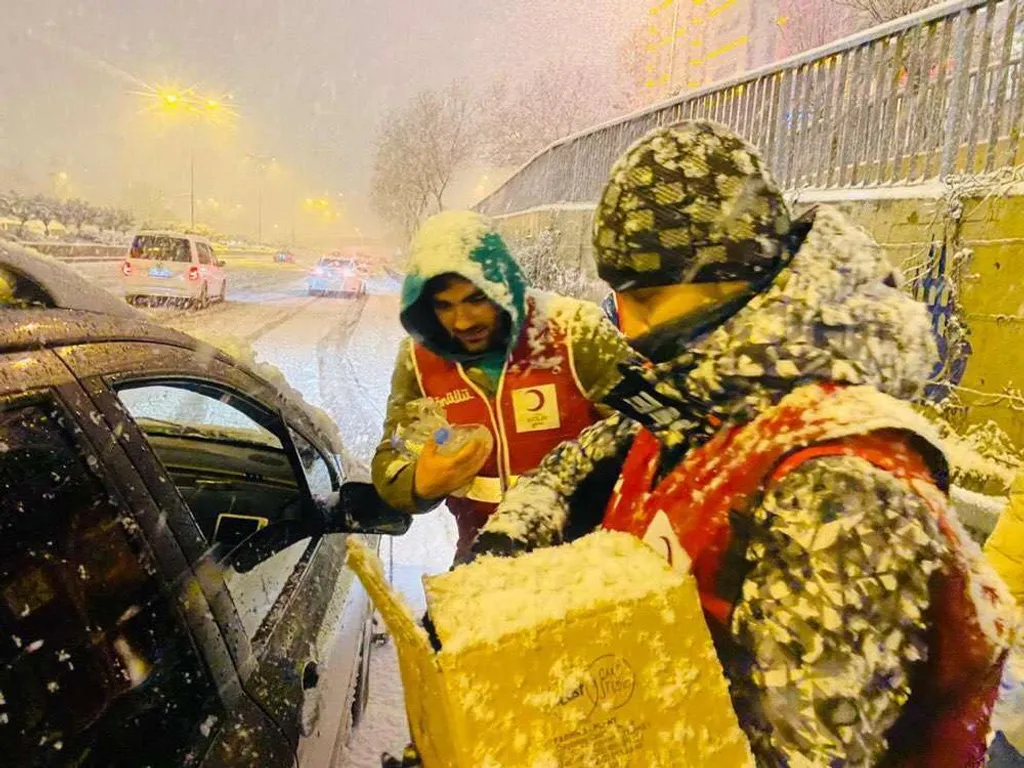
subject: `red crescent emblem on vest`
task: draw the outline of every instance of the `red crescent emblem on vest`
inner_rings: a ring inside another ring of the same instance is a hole
[[[545,396],[539,389],[528,389],[525,394],[532,394],[536,396],[537,401],[535,405],[526,409],[531,412],[536,412],[543,408],[545,401]]]

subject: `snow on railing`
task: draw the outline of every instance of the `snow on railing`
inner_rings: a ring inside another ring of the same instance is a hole
[[[613,162],[631,143],[655,127],[688,118],[714,119],[732,126],[763,150],[776,177],[788,189],[855,187],[916,183],[952,175],[989,171],[1024,161],[1021,132],[1024,125],[1024,0],[952,0],[889,23],[556,141],[539,153],[476,207],[485,214],[501,216],[565,203],[595,203]]]

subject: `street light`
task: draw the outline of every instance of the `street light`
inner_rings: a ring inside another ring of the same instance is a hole
[[[215,123],[237,116],[235,110],[217,98],[199,95],[193,87],[182,89],[175,86],[147,86],[145,90],[133,92],[148,100],[153,108],[164,115],[183,114],[192,121],[189,164],[190,180],[190,228],[194,230],[195,226],[195,145],[194,126],[196,121],[204,121],[208,123]]]

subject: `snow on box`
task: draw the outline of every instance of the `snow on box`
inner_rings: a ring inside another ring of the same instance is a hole
[[[443,648],[436,653],[399,598],[388,588],[377,560],[365,547],[353,546],[348,557],[394,635],[400,659],[410,729],[427,768],[665,768],[692,765],[753,766],[753,758],[731,705],[727,684],[705,623],[693,577],[673,570],[657,554],[632,535],[602,531],[560,548],[542,549],[515,559],[486,557],[452,572],[424,579],[428,606]]]

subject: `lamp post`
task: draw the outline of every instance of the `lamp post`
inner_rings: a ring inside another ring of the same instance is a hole
[[[170,87],[147,87],[146,91],[135,92],[146,98],[154,109],[165,116],[181,115],[189,120],[189,189],[190,229],[195,230],[195,125],[200,121],[211,124],[236,115],[235,111],[216,98],[200,96],[193,88],[181,89]]]
[[[276,162],[275,156],[256,154],[251,154],[247,156],[252,160],[259,175],[258,188],[257,221],[257,244],[262,246],[263,216],[263,199],[264,185],[267,175]]]

